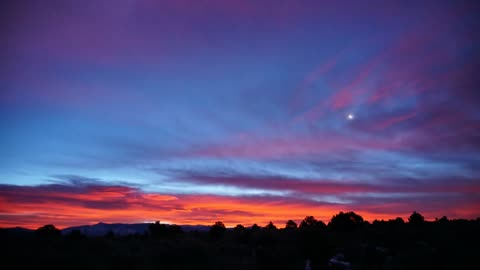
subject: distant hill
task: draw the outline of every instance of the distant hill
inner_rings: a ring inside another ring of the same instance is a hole
[[[87,236],[103,236],[108,233],[112,232],[116,235],[120,236],[124,236],[132,234],[143,234],[148,231],[149,223],[126,224],[120,223],[113,223],[111,224],[102,222],[92,225],[85,225],[70,227],[61,230],[64,235],[68,234],[74,230],[79,230],[83,234]],[[184,232],[190,232],[195,231],[204,232],[209,230],[210,226],[200,225],[180,225],[180,226]],[[19,227],[11,228],[1,229],[12,233],[23,233],[34,232],[35,230],[28,229]]]
[[[87,225],[71,227],[63,229],[62,232],[63,234],[67,234],[74,230],[79,230],[83,234],[89,236],[103,236],[111,231],[116,235],[123,236],[133,234],[143,234],[148,231],[149,223],[126,224],[120,223],[116,223],[110,224],[101,222],[94,225]],[[209,226],[199,225],[181,225],[182,230],[186,232],[196,231],[200,231],[200,232],[209,230]]]
[[[35,231],[30,229],[19,227],[15,227],[13,228],[0,228],[0,232],[7,232],[13,235],[18,234],[27,234],[32,233]]]
[[[116,235],[142,234],[149,230],[148,229],[149,223],[127,224],[117,223],[109,224],[100,222],[100,223],[93,225],[86,225],[70,227],[66,228],[62,230],[62,234],[68,234],[74,230],[79,230],[83,234],[89,236],[103,236],[108,233],[112,232]]]

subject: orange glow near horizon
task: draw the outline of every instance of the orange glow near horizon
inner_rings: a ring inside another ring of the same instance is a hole
[[[255,223],[263,227],[271,220],[279,227],[283,227],[286,221],[291,219],[299,223],[306,215],[312,215],[326,223],[336,214],[341,211],[354,211],[362,216],[365,220],[372,221],[376,219],[391,219],[400,216],[406,220],[409,214],[414,210],[418,210],[428,219],[453,213],[448,209],[443,209],[446,213],[439,211],[421,211],[407,204],[377,205],[367,205],[356,207],[339,204],[317,204],[311,201],[306,201],[277,197],[235,197],[211,195],[170,195],[151,193],[143,193],[136,189],[128,187],[93,187],[85,190],[81,193],[69,191],[65,192],[53,191],[46,189],[38,191],[33,188],[27,188],[15,190],[0,190],[1,213],[0,227],[23,227],[31,229],[35,229],[46,224],[53,224],[59,228],[81,225],[94,224],[99,222],[114,223],[136,223],[151,222],[157,220],[169,223],[188,225],[210,225],[217,221],[222,221],[226,226],[231,227],[240,224],[250,226]],[[468,217],[479,210],[470,205],[470,211],[453,212],[460,217]]]

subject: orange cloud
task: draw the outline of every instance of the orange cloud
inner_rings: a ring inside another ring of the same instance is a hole
[[[18,226],[35,229],[45,224],[52,223],[61,228],[83,224],[93,224],[99,222],[113,222],[132,223],[151,222],[157,220],[179,224],[211,224],[215,221],[221,220],[228,226],[233,226],[237,224],[251,225],[255,223],[263,225],[270,221],[282,226],[289,219],[299,221],[308,215],[312,215],[326,222],[339,211],[354,210],[368,220],[393,218],[397,216],[407,217],[413,210],[421,210],[420,203],[410,200],[387,203],[380,203],[374,200],[370,203],[363,203],[356,206],[312,201],[295,198],[266,196],[236,197],[209,195],[175,195],[147,193],[135,188],[118,186],[97,186],[79,187],[52,185],[31,187],[2,185],[0,189],[0,227],[9,227]],[[442,208],[424,208],[427,219],[446,214],[457,214],[463,217],[472,217],[480,212],[480,208],[471,201],[465,201],[446,208],[442,204]],[[451,209],[464,209],[461,213]]]

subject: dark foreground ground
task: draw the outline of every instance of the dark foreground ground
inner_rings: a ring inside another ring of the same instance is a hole
[[[75,230],[64,236],[51,227],[29,232],[21,230],[0,229],[0,269],[216,269],[328,269],[480,269],[480,220],[469,221],[459,220],[450,221],[443,219],[433,222],[404,222],[398,219],[387,222],[357,222],[352,219],[351,223],[326,225],[311,219],[297,228],[292,224],[286,229],[277,229],[273,226],[249,228],[238,227],[228,231],[220,224],[205,232],[182,232],[178,227],[153,224],[147,233],[124,236],[116,236],[112,233],[99,237],[88,237]]]

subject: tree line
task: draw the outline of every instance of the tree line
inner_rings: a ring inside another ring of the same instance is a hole
[[[4,269],[30,269],[34,268],[49,269],[169,269],[173,270],[190,269],[229,270],[258,269],[315,270],[352,269],[376,270],[425,269],[477,269],[480,250],[480,219],[472,220],[455,219],[450,221],[446,216],[428,222],[419,212],[413,212],[406,221],[400,217],[388,220],[365,221],[362,217],[354,212],[338,212],[327,223],[308,215],[298,223],[291,219],[282,224],[271,222],[266,224],[247,226],[240,224],[228,229],[222,221],[215,222],[210,226],[192,231],[181,226],[156,222],[140,227],[146,232],[123,235],[110,231],[104,235],[94,236],[86,236],[79,230],[74,230],[64,233],[53,225],[45,225],[33,232],[13,229],[0,229],[0,260]]]
[[[372,224],[364,220],[363,217],[352,211],[346,212],[341,212],[333,216],[328,224],[316,219],[314,216],[307,216],[301,221],[299,225],[293,220],[288,220],[282,228],[279,228],[271,221],[264,227],[254,224],[248,228],[241,224],[237,224],[233,229],[234,232],[242,232],[246,230],[256,231],[260,230],[273,231],[277,230],[294,231],[298,230],[303,231],[329,230],[340,231],[352,231],[369,225],[388,224],[394,224],[399,225],[407,223],[415,226],[419,226],[425,222],[424,216],[415,211],[410,215],[406,223],[403,218],[399,217],[385,221],[383,220],[374,220]],[[149,225],[148,230],[149,235],[156,237],[160,236],[175,235],[183,232],[181,227],[175,224],[165,224],[158,221]],[[48,224],[36,229],[37,235],[48,236],[60,236],[62,232],[52,224]],[[212,236],[216,237],[220,236],[228,230],[222,221],[216,221],[210,228],[209,232]],[[436,218],[434,222],[445,223],[450,220],[444,215],[441,219]],[[70,233],[78,236],[81,232],[77,230],[74,230]],[[112,232],[109,232],[105,237],[113,237]]]

